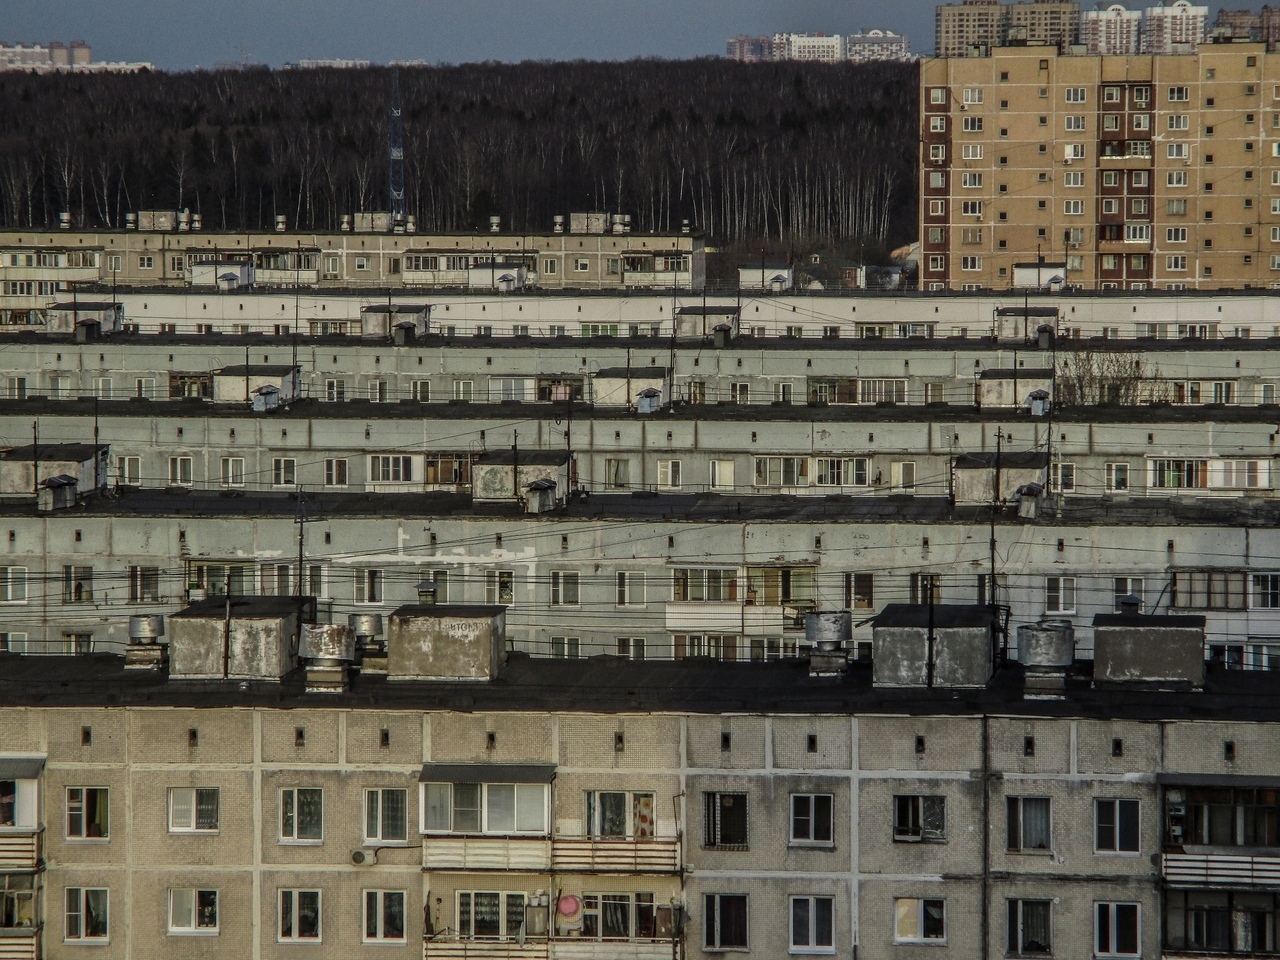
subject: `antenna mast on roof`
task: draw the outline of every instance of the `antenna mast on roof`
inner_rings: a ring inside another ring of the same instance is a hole
[[[407,214],[405,196],[403,130],[400,91],[398,77],[398,70],[393,70],[392,78],[389,124],[389,197],[391,217],[394,225],[404,224]]]

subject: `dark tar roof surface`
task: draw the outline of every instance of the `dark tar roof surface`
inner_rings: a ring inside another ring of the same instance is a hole
[[[95,451],[106,452],[110,446],[105,444],[63,443],[37,444],[30,444],[9,449],[0,454],[0,460],[33,462],[68,461],[84,462],[93,459]]]
[[[924,604],[895,604],[887,604],[873,620],[874,627],[927,627],[931,624],[936,628],[967,627],[991,627],[993,623],[993,611],[987,608],[972,605]]]
[[[518,450],[505,449],[488,451],[479,455],[475,462],[480,465],[511,465],[517,463],[522,466],[536,465],[547,466],[557,466],[567,464],[571,457],[567,450],[524,449]]]
[[[1049,456],[1046,451],[1017,451],[1013,452],[1002,452],[997,456],[995,452],[964,454],[955,459],[954,469],[993,469],[997,464],[997,459],[1001,468],[1040,468],[1048,466]]]
[[[247,366],[243,364],[226,366],[213,371],[214,376],[276,376],[287,375],[295,370],[294,366],[286,364],[251,364]]]
[[[1206,624],[1206,617],[1195,615],[1164,615],[1113,613],[1109,614],[1096,614],[1093,619],[1093,626],[1114,627],[1137,627],[1163,629],[1178,628],[1197,628],[1203,630]]]
[[[0,704],[12,707],[174,706],[189,707],[337,708],[434,711],[685,712],[708,714],[773,711],[803,714],[886,713],[924,715],[976,716],[984,713],[1146,719],[1247,719],[1280,721],[1280,701],[1272,675],[1259,671],[1229,671],[1209,666],[1204,692],[1162,691],[1143,684],[1092,685],[1084,663],[1069,677],[1063,700],[1024,700],[1021,666],[1004,665],[986,690],[873,689],[869,664],[854,662],[843,677],[811,677],[803,659],[753,663],[692,658],[681,661],[636,661],[606,655],[578,660],[553,660],[512,653],[494,681],[387,680],[386,676],[356,675],[345,693],[306,694],[300,669],[279,682],[170,681],[163,672],[124,669],[122,658],[108,654],[32,657],[0,653]]]

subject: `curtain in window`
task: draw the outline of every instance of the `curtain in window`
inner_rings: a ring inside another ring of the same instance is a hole
[[[407,827],[406,792],[402,790],[387,790],[382,793],[383,808],[382,813],[382,829],[381,838],[385,840],[406,838]]]
[[[601,935],[607,939],[626,939],[630,937],[630,898],[626,895],[611,895],[607,894],[602,897],[601,912]]]
[[[1022,803],[1023,849],[1049,849],[1049,800],[1041,798],[1025,798]]]
[[[107,791],[86,790],[87,822],[86,836],[98,838],[107,837],[109,833]]]
[[[215,789],[201,789],[196,791],[196,829],[217,829],[219,820],[219,791]]]
[[[598,812],[599,818],[598,835],[604,837],[625,837],[627,828],[626,815],[626,794],[618,792],[602,792],[597,795],[598,799]]]
[[[16,780],[0,780],[0,826],[14,826],[16,822]]]
[[[747,898],[743,896],[721,896],[720,901],[720,946],[747,946]]]
[[[1042,952],[1046,953],[1050,951],[1050,908],[1048,902],[1023,902],[1023,952]]]
[[[638,839],[652,839],[654,835],[654,820],[653,803],[654,799],[652,794],[633,794],[632,799],[632,817],[634,836]]]
[[[108,917],[107,890],[86,890],[84,894],[85,917],[84,924],[84,936],[90,938],[99,938],[107,936],[108,926]]]

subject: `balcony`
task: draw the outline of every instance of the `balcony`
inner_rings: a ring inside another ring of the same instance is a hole
[[[631,840],[625,839],[607,839],[588,837],[564,837],[553,840],[551,869],[558,872],[601,873],[679,873],[679,841],[674,839]]]
[[[286,269],[256,268],[254,274],[254,280],[256,284],[267,286],[290,287],[297,285],[304,286],[316,286],[320,280],[320,272],[317,268],[303,269]]]
[[[0,834],[0,871],[33,871],[40,868],[41,860],[41,846],[42,832],[14,834]],[[0,959],[5,956],[0,947]]]
[[[425,870],[456,870],[479,871],[489,870],[545,872],[551,868],[551,840],[545,836],[527,837],[429,836],[423,836],[423,866]]]
[[[424,940],[424,960],[548,960],[548,942],[544,939],[529,939],[522,945],[514,940],[484,939],[451,939],[440,938]]]
[[[35,960],[40,956],[38,947],[40,930],[36,928],[0,928],[0,960]]]
[[[626,941],[610,940],[600,941],[578,938],[559,938],[550,942],[550,960],[672,960],[679,955],[674,941],[669,940],[638,940]]]
[[[1168,886],[1204,889],[1274,889],[1280,886],[1280,857],[1267,857],[1214,854],[1162,854],[1162,876]]]

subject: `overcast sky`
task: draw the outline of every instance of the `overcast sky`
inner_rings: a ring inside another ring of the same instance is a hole
[[[877,27],[907,33],[914,52],[932,52],[934,3],[925,0],[637,0],[260,0],[0,0],[0,40],[31,42],[83,39],[92,44],[94,60],[149,61],[164,69],[185,69],[243,59],[275,66],[301,58],[355,58],[384,63],[393,59],[424,59],[432,63],[524,59],[624,59],[639,56],[688,57],[723,54],[725,38],[739,33],[768,34],[778,31],[849,33]],[[1231,8],[1260,7],[1262,0],[1234,0]]]

